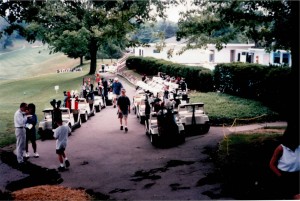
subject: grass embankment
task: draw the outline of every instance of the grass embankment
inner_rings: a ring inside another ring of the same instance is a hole
[[[0,94],[3,94],[0,98],[1,117],[0,122],[0,147],[11,143],[15,141],[13,119],[15,111],[18,109],[21,102],[32,103],[36,104],[36,112],[38,116],[38,120],[41,120],[43,117],[42,110],[47,107],[52,107],[49,102],[53,99],[63,100],[63,91],[74,90],[79,90],[82,82],[82,78],[86,75],[86,72],[79,72],[81,73],[76,73],[54,74],[39,76],[32,78],[14,81],[7,81],[0,84]],[[57,93],[54,89],[55,85],[59,85],[59,89]]]
[[[280,144],[280,138],[284,132],[284,128],[279,129],[269,129],[254,131],[247,133],[239,133],[228,136],[220,142],[218,150],[213,154],[212,158],[216,165],[216,169],[214,178],[219,178],[221,183],[223,183],[223,189],[225,193],[236,199],[251,200],[264,200],[283,199],[281,196],[281,192],[274,190],[277,188],[276,183],[277,179],[274,173],[269,169],[269,163],[274,150]]]
[[[214,92],[203,93],[192,91],[190,94],[190,102],[194,103],[195,102],[201,102],[205,103],[204,108],[209,117],[210,120],[213,125],[232,125],[235,120],[236,125],[248,124],[258,122],[270,122],[279,120],[279,115],[275,112],[264,106],[260,102],[242,98],[225,94]]]
[[[15,111],[18,109],[21,102],[33,103],[36,104],[36,112],[40,121],[43,117],[42,110],[46,107],[51,107],[50,100],[54,99],[63,100],[63,91],[80,89],[83,77],[86,77],[89,69],[89,63],[84,64],[82,72],[64,73],[57,74],[57,69],[68,68],[73,68],[79,65],[79,59],[71,59],[60,53],[50,55],[48,50],[45,46],[41,46],[41,43],[29,44],[23,41],[17,41],[16,46],[9,49],[9,50],[0,52],[0,95],[1,93],[0,100],[1,115],[0,122],[0,147],[6,146],[15,142],[13,119]],[[59,87],[58,93],[53,89],[57,84]]]

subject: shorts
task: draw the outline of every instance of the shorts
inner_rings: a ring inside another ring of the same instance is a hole
[[[121,95],[115,94],[113,94],[115,99],[119,99],[117,98]]]
[[[128,111],[120,111],[122,112],[118,112],[118,117],[119,119],[123,118],[127,118],[128,116]]]
[[[56,149],[56,154],[60,154],[58,155],[64,154],[65,148],[59,148],[61,149]]]

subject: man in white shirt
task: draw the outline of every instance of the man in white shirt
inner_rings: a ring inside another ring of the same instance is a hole
[[[23,103],[20,104],[20,108],[15,112],[14,117],[14,123],[16,139],[16,148],[17,160],[19,164],[23,164],[24,163],[23,154],[25,150],[26,142],[26,131],[25,126],[27,119],[26,114],[27,108],[27,104],[23,102]]]

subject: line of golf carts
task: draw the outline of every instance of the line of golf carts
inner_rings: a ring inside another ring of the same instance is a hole
[[[46,108],[42,111],[44,115],[44,117],[39,123],[38,129],[38,133],[42,140],[49,139],[53,139],[53,131],[57,126],[54,120],[56,118],[62,118],[64,125],[68,125],[71,129],[72,132],[77,128],[81,127],[81,124],[88,121],[89,117],[93,116],[102,109],[106,107],[106,102],[102,94],[99,94],[97,90],[93,91],[94,95],[92,102],[89,98],[80,97],[76,91],[72,91],[66,101],[67,104],[63,104],[59,99],[59,101],[53,100],[49,103],[52,105],[52,108]]]
[[[210,128],[209,116],[204,112],[204,103],[200,102],[196,103],[189,103],[189,98],[187,92],[187,86],[185,82],[175,83],[167,80],[160,76],[156,76],[151,79],[147,79],[146,81],[138,81],[136,84],[136,92],[133,98],[133,107],[134,113],[139,120],[140,123],[145,125],[145,133],[149,136],[151,143],[155,146],[163,145],[174,142],[179,143],[185,143],[185,137],[191,135],[204,134],[208,132]]]

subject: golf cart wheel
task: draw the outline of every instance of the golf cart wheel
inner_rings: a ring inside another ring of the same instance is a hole
[[[153,135],[150,131],[150,141],[153,146],[158,146],[158,142],[159,140],[158,137],[159,139],[158,135]]]
[[[142,116],[140,118],[140,124],[145,124],[145,118],[146,117]]]
[[[105,104],[110,106],[113,105],[113,100],[107,100],[107,104]]]
[[[178,137],[179,143],[184,143],[186,139],[186,136],[184,131],[181,131]]]
[[[81,117],[81,121],[84,122],[86,122],[88,118],[88,114],[86,113],[80,116]]]
[[[100,105],[96,106],[95,107],[96,112],[100,112]]]
[[[208,123],[204,125],[203,124],[202,131],[203,134],[209,133],[208,132],[210,128],[210,124]]]
[[[134,112],[135,116],[137,114],[136,109],[136,107],[133,107]]]

